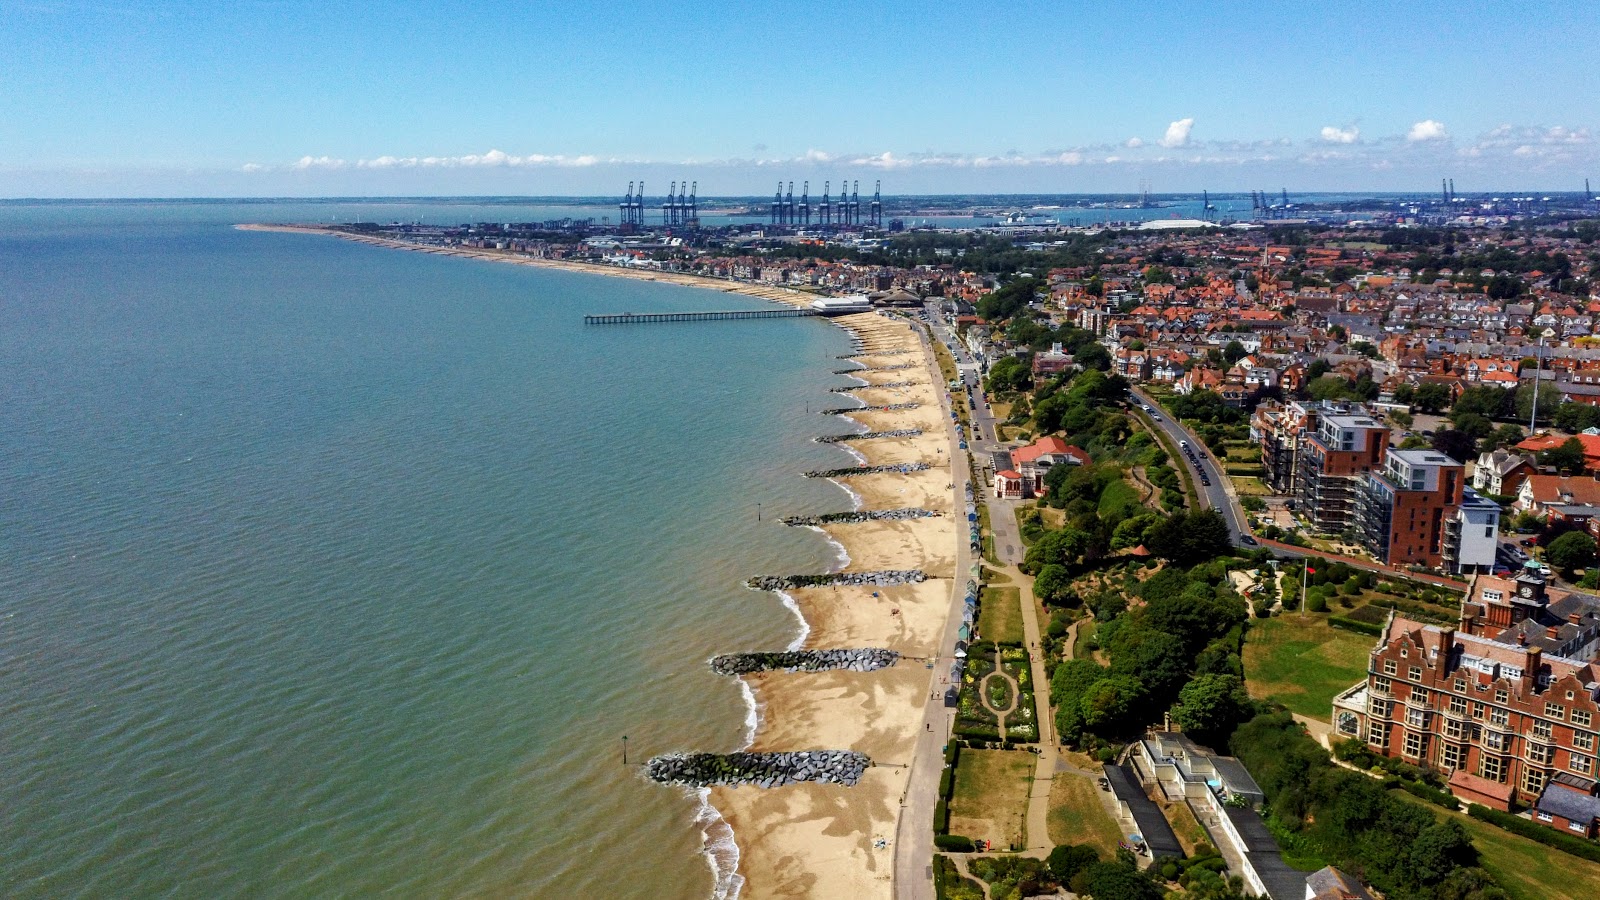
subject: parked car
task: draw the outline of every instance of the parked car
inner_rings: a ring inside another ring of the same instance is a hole
[[[1242,534],[1240,539],[1242,544],[1249,546],[1258,546],[1258,541],[1253,536],[1246,534]]]

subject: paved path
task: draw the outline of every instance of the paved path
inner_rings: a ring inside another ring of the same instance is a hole
[[[973,559],[965,529],[958,528],[955,537],[957,551],[949,613],[940,646],[940,655],[930,672],[929,695],[923,718],[925,727],[915,744],[895,835],[893,883],[893,896],[899,900],[935,900],[932,866],[933,809],[938,799],[938,784],[943,768],[943,755],[953,727],[954,712],[944,707],[942,679],[947,678],[963,608],[961,600]],[[954,507],[959,521],[965,504],[964,493],[970,470],[966,452],[960,451],[952,426],[945,458],[950,460]],[[928,365],[936,389],[946,385],[930,345]]]

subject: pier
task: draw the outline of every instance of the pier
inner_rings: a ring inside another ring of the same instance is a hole
[[[637,314],[630,313],[585,315],[583,320],[586,325],[639,324],[733,320],[808,317],[819,315],[815,310],[798,308],[722,311]]]

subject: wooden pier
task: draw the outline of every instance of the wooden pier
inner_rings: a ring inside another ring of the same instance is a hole
[[[814,310],[799,308],[723,311],[663,313],[637,314],[629,313],[584,315],[584,324],[589,325],[636,324],[784,318],[807,317],[818,315]]]

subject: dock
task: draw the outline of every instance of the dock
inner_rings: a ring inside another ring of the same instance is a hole
[[[586,325],[646,324],[661,323],[811,317],[819,314],[815,310],[798,308],[776,309],[662,313],[637,314],[629,313],[585,315],[583,320]]]

